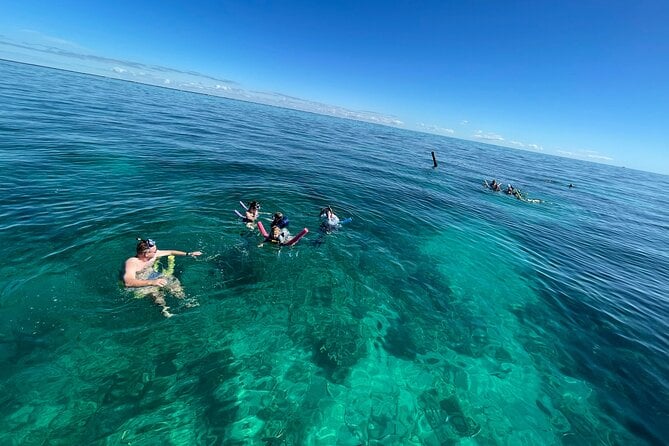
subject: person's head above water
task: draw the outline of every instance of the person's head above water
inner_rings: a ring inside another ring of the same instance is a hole
[[[282,229],[288,226],[289,225],[289,221],[287,217],[281,212],[277,212],[273,215],[273,219],[271,223],[271,226],[278,226]]]
[[[136,249],[136,252],[138,256],[145,254],[150,256],[151,252],[157,250],[155,241],[149,238],[145,239],[137,238],[138,242]]]
[[[260,209],[260,204],[256,201],[251,201],[249,205],[249,209],[253,209],[258,210]]]

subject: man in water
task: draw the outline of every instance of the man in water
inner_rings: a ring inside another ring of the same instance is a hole
[[[162,307],[162,314],[166,317],[172,316],[165,301],[163,289],[173,293],[177,298],[184,298],[184,293],[179,281],[169,273],[161,272],[154,269],[157,259],[164,256],[191,256],[196,257],[201,255],[201,251],[188,252],[173,250],[158,250],[155,242],[151,239],[139,240],[136,249],[136,256],[128,258],[125,263],[123,278],[124,285],[129,288],[134,288],[142,295],[151,295],[155,303]]]

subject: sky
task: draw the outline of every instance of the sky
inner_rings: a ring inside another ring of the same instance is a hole
[[[669,0],[495,1],[491,0],[391,1],[255,1],[71,1],[0,0],[0,58],[56,67],[324,113],[471,140],[665,174],[669,174],[669,146],[666,135],[669,128]]]

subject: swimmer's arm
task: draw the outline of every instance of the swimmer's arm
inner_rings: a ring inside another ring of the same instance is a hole
[[[160,257],[172,255],[177,256],[190,256],[195,257],[199,256],[203,253],[199,251],[188,251],[188,252],[177,250],[158,250],[156,253],[156,257]]]

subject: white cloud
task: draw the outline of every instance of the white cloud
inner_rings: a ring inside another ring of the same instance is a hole
[[[585,156],[588,157],[586,158],[602,161],[613,161],[613,158],[611,157],[606,156],[602,155],[589,154]]]
[[[513,141],[509,140],[508,144],[522,149],[538,151],[543,151],[544,149],[543,147],[537,144],[529,143],[525,143],[518,141]]]
[[[423,123],[419,123],[419,127],[425,131],[433,133],[446,134],[454,134],[455,132],[453,129],[449,128],[441,127],[434,125],[430,125]]]
[[[27,40],[28,44],[48,46],[65,47],[70,47],[71,49],[84,50],[84,47],[74,42],[57,37],[47,35],[35,30],[28,29],[24,29],[19,31],[23,35],[18,37]]]
[[[88,51],[78,51],[74,48],[63,48],[67,42],[62,41],[60,47],[55,44],[58,39],[42,36],[37,33],[32,34],[23,32],[41,43],[18,42],[0,34],[0,58],[10,50],[13,55],[9,60],[40,62],[46,66],[127,80],[137,81],[152,85],[168,86],[177,89],[215,95],[228,98],[245,100],[270,105],[376,123],[392,126],[401,126],[405,124],[395,116],[375,112],[351,110],[340,106],[334,106],[271,92],[261,92],[244,89],[237,82],[200,73],[171,69],[171,68],[97,56]],[[44,44],[45,40],[49,40],[50,45]],[[69,47],[76,46],[70,43]]]
[[[463,120],[459,123],[462,125],[466,125],[470,122],[467,120]]]
[[[599,152],[591,150],[569,151],[560,149],[555,152],[559,155],[579,159],[597,161],[612,161],[615,159],[606,155],[599,154]]]
[[[603,161],[612,161],[613,159],[614,158],[605,155],[601,155],[599,152],[592,150],[585,150],[583,153],[586,158],[591,159]]]
[[[500,135],[490,132],[484,132],[481,130],[477,130],[475,134],[472,136],[475,138],[487,140],[498,141],[504,141],[504,138]]]

